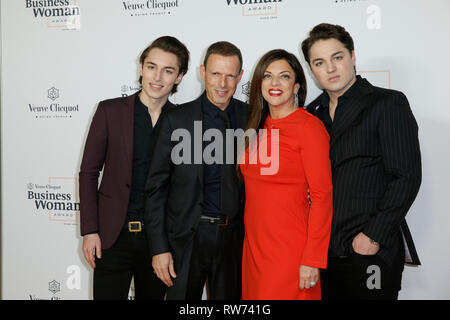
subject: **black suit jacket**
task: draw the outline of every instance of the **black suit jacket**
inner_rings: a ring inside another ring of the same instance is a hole
[[[146,188],[145,229],[147,233],[151,254],[154,255],[166,252],[171,252],[174,259],[175,271],[177,275],[173,287],[168,288],[168,299],[184,299],[194,235],[203,209],[203,164],[194,164],[202,161],[202,143],[201,138],[203,134],[201,123],[194,121],[202,121],[202,106],[201,97],[196,100],[182,105],[161,116],[155,131],[157,137],[154,141],[153,151]],[[184,142],[171,141],[172,133],[178,129],[182,129],[189,133],[192,141],[186,145],[189,147],[191,163],[174,164],[171,159],[171,153],[175,146],[189,140],[179,139]],[[243,185],[237,177],[233,177],[236,192],[229,194],[224,194],[223,205],[223,214],[229,215],[236,214],[236,212],[228,212],[234,208],[239,207],[237,215],[233,220],[242,220],[243,210]],[[248,105],[240,101],[234,100],[238,128],[245,128],[247,120]],[[241,254],[242,238],[238,237],[235,245],[237,254]],[[195,137],[200,140],[194,141]]]
[[[413,264],[420,264],[411,235],[405,220],[405,216],[417,195],[421,182],[421,157],[418,136],[418,128],[406,97],[401,92],[372,86],[367,80],[360,77],[349,95],[338,121],[333,124],[330,136],[330,156],[332,167],[334,200],[332,230],[330,244],[330,255],[341,256],[351,255],[353,238],[360,232],[380,243],[379,256],[389,263],[393,261],[396,250],[405,243],[406,254],[406,262]],[[324,92],[306,108],[317,116],[323,107],[328,111],[329,105],[322,105]]]

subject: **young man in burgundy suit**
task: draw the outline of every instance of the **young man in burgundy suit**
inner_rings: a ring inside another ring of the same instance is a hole
[[[169,95],[177,91],[177,87],[188,70],[189,52],[183,43],[169,35],[157,39],[144,50],[140,58],[140,81],[142,90],[128,97],[111,99],[100,102],[92,121],[86,142],[79,175],[80,211],[81,234],[83,238],[83,253],[88,263],[94,270],[93,292],[95,299],[127,299],[132,277],[134,277],[135,299],[163,299],[165,294],[165,285],[154,275],[143,221],[144,199],[144,188],[148,171],[152,140],[156,138],[152,133],[160,114],[175,107],[168,99]],[[99,173],[104,170],[99,188],[98,183]]]

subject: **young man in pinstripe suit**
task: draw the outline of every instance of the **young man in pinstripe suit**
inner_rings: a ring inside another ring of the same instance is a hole
[[[325,91],[306,108],[324,123],[330,135],[330,157],[332,166],[334,194],[333,218],[327,269],[321,271],[322,299],[397,299],[405,261],[414,264],[420,264],[412,239],[405,221],[405,216],[417,195],[421,181],[421,160],[417,124],[404,94],[397,91],[374,87],[367,80],[356,75],[354,45],[350,34],[340,25],[320,24],[313,28],[308,37],[302,44],[302,51],[318,83]]]

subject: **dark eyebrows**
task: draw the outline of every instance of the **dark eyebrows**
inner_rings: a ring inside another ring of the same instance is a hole
[[[344,52],[343,51],[339,51],[335,53],[331,56],[333,57],[340,54],[344,54]]]
[[[292,73],[288,70],[284,70],[284,71],[279,72],[279,74],[288,73]],[[266,70],[263,72],[266,73],[272,74],[270,71]]]
[[[239,74],[226,73],[222,73],[218,71],[210,71],[208,72],[212,74],[225,75],[227,77],[236,77],[240,74],[238,73]]]
[[[330,56],[333,57],[334,57],[340,54],[344,54],[344,51],[339,51],[334,53]],[[321,58],[317,58],[312,61],[310,62],[313,63],[314,63],[318,61],[322,61],[325,59]]]
[[[336,57],[335,56],[340,54],[344,54],[344,51],[339,51],[334,53],[330,56],[332,57]],[[314,63],[318,61],[322,61],[325,59],[321,58],[317,58],[313,60],[312,59],[312,63]]]
[[[146,63],[147,65],[156,66],[157,64],[151,61],[147,61]],[[166,66],[163,68],[172,70],[176,71],[176,68],[175,68],[171,66]]]

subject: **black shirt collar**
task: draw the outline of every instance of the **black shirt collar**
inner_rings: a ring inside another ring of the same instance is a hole
[[[341,96],[338,99],[338,105],[340,105],[344,103],[350,99],[355,91],[360,86],[363,81],[362,76],[358,75],[357,74],[355,83]],[[330,99],[328,94],[326,90],[323,90],[323,94],[320,103],[320,107],[328,109],[329,107],[329,103]]]
[[[136,94],[135,105],[135,113],[140,113],[144,112],[144,111],[148,113],[148,109],[146,105],[144,105],[140,99],[139,94]]]
[[[211,102],[208,98],[205,91],[202,95],[202,102],[203,112],[208,114],[208,116],[213,117],[213,118],[219,115],[217,114],[222,111],[222,110]],[[226,107],[225,111],[231,116],[234,106],[234,98],[232,97],[228,106]]]
[[[140,99],[139,94],[142,91],[138,91],[140,92],[136,93],[135,104],[135,112],[142,112],[144,109],[149,115],[148,111],[148,107],[145,104],[144,105]],[[171,105],[173,105],[168,99],[165,104],[163,106],[161,110],[161,113],[167,111],[168,107],[169,109]]]

